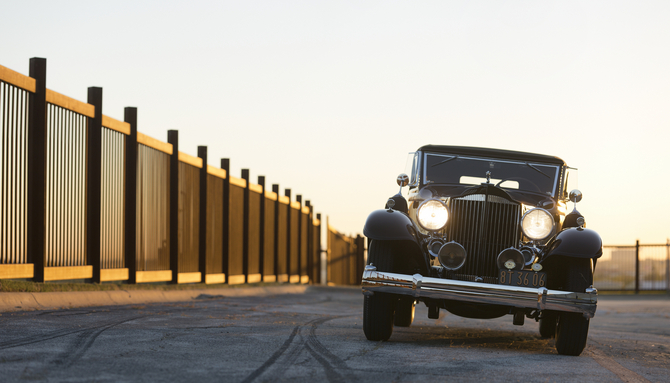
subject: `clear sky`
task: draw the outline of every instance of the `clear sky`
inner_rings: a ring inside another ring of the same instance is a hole
[[[180,150],[196,156],[198,144],[209,146],[209,163],[217,165],[220,158],[231,158],[232,174],[239,177],[241,168],[250,168],[253,181],[259,175],[310,200],[337,230],[350,234],[361,233],[367,215],[398,190],[394,178],[404,170],[406,154],[425,144],[480,146],[536,152],[560,157],[579,170],[579,187],[585,196],[578,208],[586,217],[588,226],[601,234],[605,244],[664,243],[670,234],[670,3],[666,1],[122,1],[0,1],[0,64],[27,75],[30,57],[48,58],[47,87],[85,102],[88,86],[103,86],[104,114],[123,120],[123,107],[138,106],[139,131],[166,142],[168,129],[180,130]]]

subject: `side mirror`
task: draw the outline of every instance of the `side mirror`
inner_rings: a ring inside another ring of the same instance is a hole
[[[401,188],[408,185],[409,183],[409,178],[407,174],[403,173],[401,173],[397,178],[397,183]]]
[[[570,201],[574,202],[572,203],[577,203],[581,201],[582,197],[582,192],[579,190],[575,189],[571,191],[570,190],[569,197]]]

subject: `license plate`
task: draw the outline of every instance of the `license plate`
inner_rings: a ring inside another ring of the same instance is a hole
[[[524,287],[546,287],[546,273],[540,272],[521,270],[507,270],[499,269],[499,284]]]

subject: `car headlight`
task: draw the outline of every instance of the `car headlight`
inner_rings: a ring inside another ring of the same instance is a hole
[[[435,199],[431,199],[423,202],[419,207],[417,211],[417,218],[420,225],[424,228],[431,231],[439,230],[446,225],[448,218],[448,210],[445,204],[439,200]]]
[[[546,239],[553,232],[554,226],[554,220],[550,213],[543,209],[539,208],[535,208],[526,212],[523,217],[521,224],[523,233],[530,239],[536,241]]]

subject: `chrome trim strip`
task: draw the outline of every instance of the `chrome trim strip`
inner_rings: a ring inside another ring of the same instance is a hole
[[[581,313],[587,318],[591,318],[595,315],[597,304],[597,292],[578,293],[555,290],[549,290],[543,287],[538,289],[472,282],[426,277],[419,274],[410,275],[381,272],[368,269],[364,271],[361,286],[364,292],[382,292],[413,296],[417,298],[422,297],[479,303],[502,305],[523,308]]]

